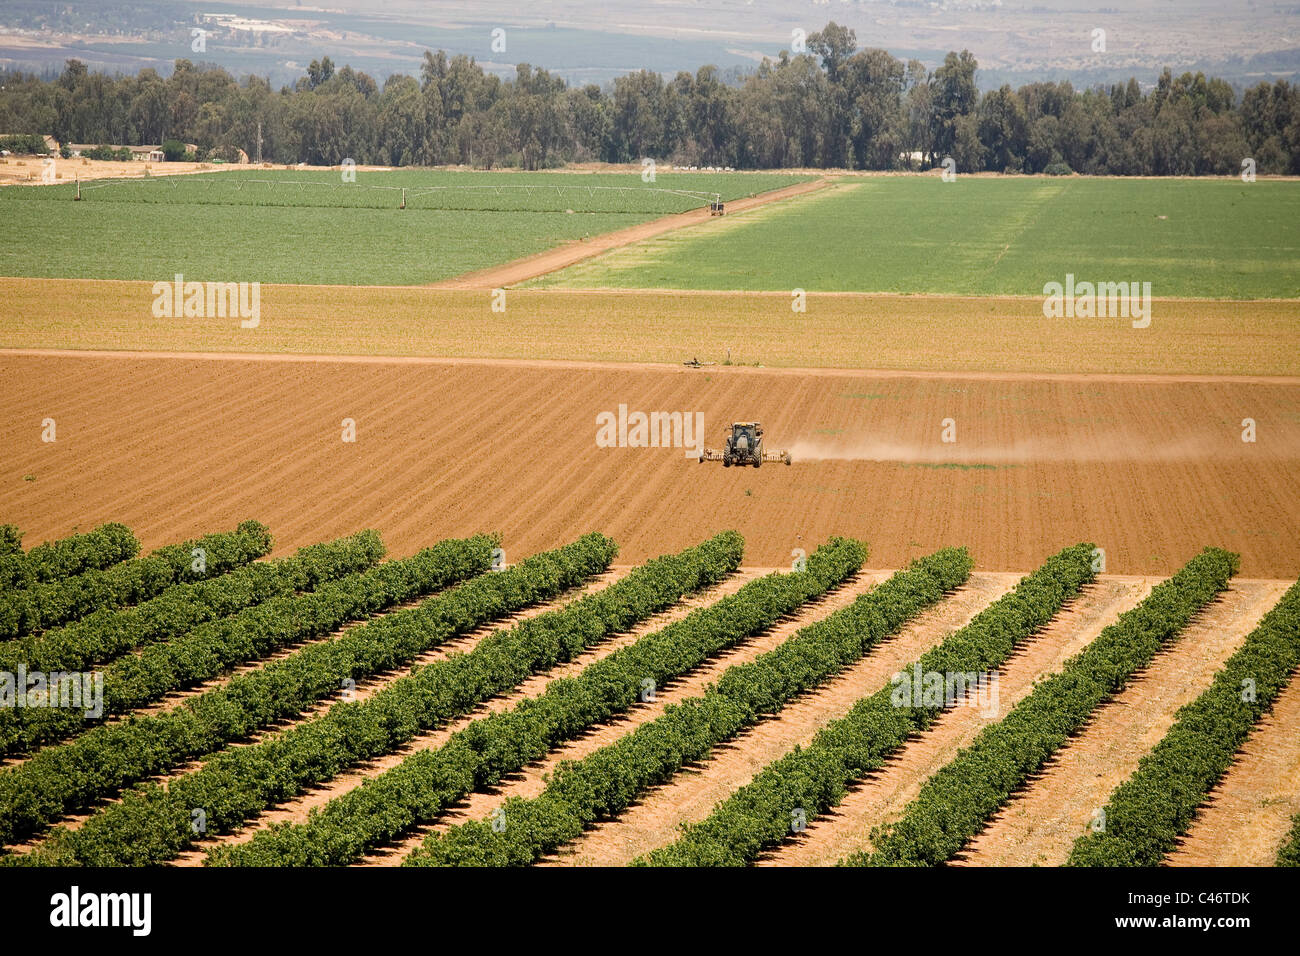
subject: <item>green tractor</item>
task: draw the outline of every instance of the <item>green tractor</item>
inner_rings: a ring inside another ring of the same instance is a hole
[[[760,422],[736,422],[731,425],[724,449],[705,448],[699,457],[701,463],[708,461],[721,461],[725,467],[751,465],[757,469],[764,462],[782,462],[789,466],[792,460],[789,451],[765,451],[763,447],[763,428]]]

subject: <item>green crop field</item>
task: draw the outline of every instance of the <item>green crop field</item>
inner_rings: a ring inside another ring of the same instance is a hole
[[[340,171],[229,170],[211,174],[82,184],[82,202],[73,202],[74,184],[0,189],[0,216],[14,240],[0,247],[0,276],[160,280],[181,272],[191,279],[280,283],[382,285],[424,284],[496,265],[558,245],[703,205],[715,192],[727,200],[779,188],[808,178],[781,174],[658,173],[654,184],[643,183],[639,173],[496,173],[413,170],[356,173],[356,183],[344,183]]]
[[[533,285],[578,288],[658,288],[837,291],[1040,296],[1047,281],[1065,282],[1067,273],[1088,281],[1149,282],[1154,297],[1239,298],[1300,298],[1300,183],[1286,181],[1071,179],[968,177],[947,184],[937,177],[880,177],[836,186],[639,243],[539,279]]]

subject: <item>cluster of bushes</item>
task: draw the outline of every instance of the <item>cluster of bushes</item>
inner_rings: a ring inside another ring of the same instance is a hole
[[[948,549],[916,562],[847,607],[806,628],[753,662],[729,668],[703,696],[666,709],[664,715],[579,761],[562,763],[541,795],[531,800],[510,799],[493,822],[474,821],[431,836],[407,861],[408,865],[509,866],[531,864],[563,843],[579,837],[587,826],[620,813],[649,787],[668,780],[690,761],[706,759],[711,749],[780,710],[796,696],[817,687],[857,661],[916,614],[965,581],[973,564],[965,549]]]
[[[0,671],[13,671],[22,663],[31,671],[80,670],[150,644],[168,641],[203,623],[223,618],[282,594],[314,589],[324,582],[367,568],[384,556],[383,546],[376,532],[368,531],[349,537],[300,549],[293,558],[269,562],[254,562],[214,579],[172,586],[157,597],[127,609],[101,609],[65,626],[0,644]]]
[[[913,735],[930,727],[943,711],[944,701],[914,700],[904,706],[895,701],[893,688],[886,687],[856,703],[847,716],[828,725],[804,748],[798,748],[769,765],[750,783],[719,804],[705,821],[687,827],[678,841],[636,860],[639,865],[672,866],[741,866],[753,862],[764,849],[775,846],[791,834],[793,815],[801,812],[808,823],[842,801],[849,785],[877,769]],[[1080,544],[1061,551],[1008,593],[919,659],[913,667],[926,674],[979,673],[997,668],[1023,642],[1048,623],[1094,574],[1092,544]]]
[[[25,134],[0,137],[0,149],[18,155],[47,155],[48,149],[43,136],[34,134]]]
[[[192,828],[192,812],[203,809],[208,835],[233,831],[253,816],[360,762],[389,753],[421,732],[465,713],[535,674],[575,658],[586,649],[676,603],[686,593],[723,579],[739,565],[744,544],[735,532],[725,532],[702,545],[647,563],[611,586],[484,638],[471,652],[438,659],[361,702],[339,701],[321,716],[249,747],[228,749],[165,788],[147,786],[130,793],[74,831],[59,830],[24,861],[45,865],[156,865],[178,855],[199,837]],[[422,641],[420,621],[395,625],[384,644],[416,648]],[[611,562],[614,542],[595,534],[579,542],[602,567]]]
[[[855,854],[843,861],[846,865],[934,866],[949,860],[977,833],[1018,788],[1082,727],[1097,708],[1124,687],[1132,676],[1181,633],[1196,613],[1224,590],[1239,567],[1239,556],[1221,549],[1207,548],[1169,579],[1156,586],[1142,603],[1124,614],[1052,677],[1043,681],[1000,722],[981,731],[970,746],[928,780],[897,822],[873,833],[874,852]]]
[[[140,653],[122,658],[103,669],[103,716],[125,714],[217,676],[229,668],[266,657],[289,644],[325,634],[338,627],[487,570],[496,539],[487,535],[465,540],[449,540],[412,557],[335,580],[322,581],[318,589],[306,595],[285,594],[231,616],[204,624],[167,642],[150,645]],[[0,712],[0,752],[8,753],[30,748],[78,733],[89,726],[83,712],[66,708],[28,708]],[[383,548],[376,533],[366,532],[331,557],[360,561],[365,568],[376,561]]]
[[[304,825],[277,827],[260,832],[250,843],[212,850],[208,862],[223,865],[347,865],[366,852],[431,819],[469,791],[491,786],[566,741],[633,708],[648,687],[661,688],[667,681],[686,674],[714,656],[775,624],[781,617],[843,582],[860,568],[867,552],[862,543],[838,538],[816,551],[801,572],[772,574],[746,584],[739,591],[589,665],[577,677],[554,679],[540,696],[526,700],[509,711],[485,716],[453,735],[442,748],[416,752],[397,766],[329,804]]]
[[[45,748],[9,771],[0,771],[0,838],[5,844],[39,830],[62,814],[82,808],[131,784],[207,754],[282,719],[289,718],[362,677],[409,662],[421,651],[494,618],[573,586],[612,561],[613,542],[584,540],[554,560],[542,558],[498,574],[484,574],[415,608],[401,611],[297,651],[203,693],[170,710],[95,727],[67,744]],[[286,602],[275,601],[237,616],[229,628],[201,627],[176,643],[148,648],[163,651],[152,665],[123,667],[126,677],[105,679],[105,710],[121,705],[133,691],[136,706],[177,685],[177,674],[212,676],[234,663],[262,657],[290,643],[323,634],[488,568],[496,537],[478,536],[465,540],[453,540]],[[61,712],[45,709],[29,711],[23,730],[47,726],[35,716]]]
[[[134,158],[132,151],[127,147],[113,147],[105,145],[99,145],[81,152],[81,157],[93,160],[110,161],[130,161]]]
[[[1285,843],[1279,851],[1276,862],[1277,867],[1300,867],[1300,813],[1292,818],[1293,825]]]
[[[196,152],[189,149],[187,145],[175,139],[166,139],[160,146],[165,162],[194,162],[198,160]]]
[[[136,558],[56,580],[39,581],[22,590],[15,590],[0,597],[0,638],[19,637],[75,620],[102,608],[117,608],[150,599],[174,584],[218,576],[267,554],[271,548],[271,536],[265,526],[253,520],[241,523],[234,532],[212,534],[182,544],[166,546],[143,558]],[[134,546],[134,537],[115,530],[98,544],[108,550],[109,556],[95,561],[116,559],[123,549]]]
[[[1300,666],[1300,585],[1294,585],[1217,673],[1209,689],[1179,711],[1172,727],[1153,751],[1142,758],[1135,773],[1112,793],[1104,809],[1104,828],[1078,838],[1067,862],[1079,866],[1158,866],[1189,828],[1199,806],[1230,767],[1234,756]]]
[[[107,523],[92,531],[41,544],[24,553],[21,548],[22,533],[11,525],[0,526],[0,588],[19,590],[29,588],[37,584],[54,582],[94,570],[103,570],[123,561],[136,557],[139,552],[139,542],[129,528],[117,523]]]
[[[677,555],[656,559],[603,590],[484,638],[471,653],[446,657],[416,671],[363,702],[339,701],[323,715],[254,745],[223,751],[194,773],[178,778],[165,788],[145,785],[90,819],[78,831],[60,829],[22,862],[148,865],[171,859],[194,841],[193,810],[204,811],[207,833],[230,832],[255,814],[364,759],[386,753],[415,734],[469,710],[488,697],[501,692],[675,603],[687,592],[719,580],[738,566],[744,547],[738,535],[731,531]],[[499,595],[473,593],[474,583],[517,576],[508,592],[558,592],[607,567],[617,550],[612,540],[591,534],[567,549],[531,558],[509,571],[479,578],[447,594],[441,613],[392,615],[321,646],[342,645],[361,632],[372,631],[361,642],[353,641],[347,657],[323,660],[324,667],[302,675],[298,682],[323,688],[330,679],[338,688],[338,666],[349,662],[359,677],[406,663],[452,634],[510,610]],[[250,702],[266,720],[288,717],[263,690],[264,700]]]

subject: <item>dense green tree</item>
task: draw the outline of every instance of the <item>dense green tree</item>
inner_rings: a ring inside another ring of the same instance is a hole
[[[1300,173],[1300,91],[1285,80],[1258,84],[1237,94],[1228,82],[1201,74],[1163,72],[1147,93],[1136,81],[1079,91],[1067,82],[1041,82],[978,93],[975,60],[968,51],[950,53],[933,73],[915,59],[905,63],[883,49],[859,49],[854,31],[832,22],[809,37],[807,54],[782,53],[746,74],[704,66],[667,79],[647,70],[619,77],[608,87],[572,87],[546,70],[520,63],[508,79],[486,71],[471,57],[428,51],[416,76],[392,75],[381,86],[367,74],[324,57],[312,61],[297,82],[276,91],[260,76],[236,79],[223,69],[179,59],[166,79],[150,68],[128,76],[92,72],[74,59],[51,81],[20,73],[0,73],[0,129],[17,134],[48,134],[65,143],[155,145],[167,140],[197,144],[200,156],[249,154],[276,162],[338,163],[514,165],[536,170],[569,161],[635,162],[644,156],[694,166],[929,169],[951,154],[962,170],[1043,172],[1050,166],[1100,175],[1237,174],[1248,157],[1262,174]]]
[[[932,124],[934,129],[935,147],[938,153],[951,154],[955,148],[958,134],[958,119],[973,113],[978,101],[978,91],[975,80],[976,60],[969,51],[963,50],[960,54],[952,52],[948,53],[942,66],[936,70],[932,82],[934,89],[932,103]]]
[[[848,92],[848,111],[852,166],[856,168],[888,169],[897,166],[907,138],[904,92],[908,81],[907,67],[881,48],[859,51],[843,65],[843,83]]]
[[[979,112],[978,136],[986,151],[986,167],[995,171],[1020,172],[1024,166],[1028,137],[1027,116],[1022,102],[1008,84],[986,95],[981,102]]]
[[[824,107],[826,116],[823,163],[828,166],[847,167],[852,144],[854,86],[845,75],[857,46],[855,31],[831,21],[824,29],[808,37],[807,45],[809,52],[818,57],[825,72],[827,84]]]
[[[619,146],[613,160],[626,162],[648,157],[665,156],[668,143],[666,135],[669,120],[668,97],[663,80],[658,73],[644,70],[615,79],[612,116],[615,142]]]

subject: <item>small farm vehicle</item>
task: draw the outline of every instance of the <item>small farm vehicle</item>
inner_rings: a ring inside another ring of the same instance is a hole
[[[764,432],[760,422],[736,422],[731,425],[724,449],[705,448],[699,457],[699,462],[712,461],[721,461],[725,467],[751,465],[757,468],[764,462],[782,462],[790,466],[792,458],[789,452],[784,450],[765,451],[763,438]]]

